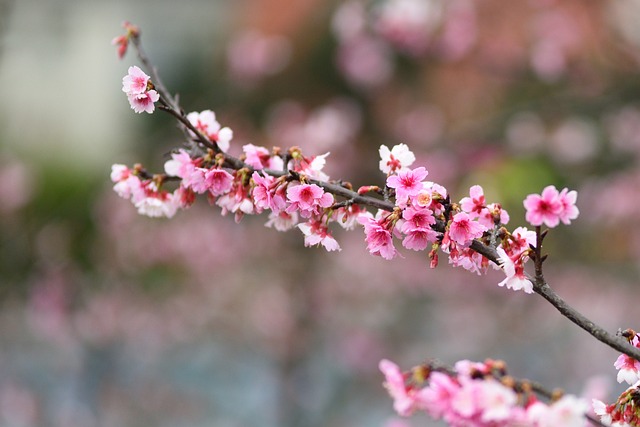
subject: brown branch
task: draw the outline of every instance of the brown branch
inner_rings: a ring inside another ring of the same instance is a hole
[[[553,291],[553,289],[543,280],[531,279],[534,287],[534,291],[548,301],[552,305],[565,317],[601,342],[618,351],[636,360],[640,360],[640,349],[632,346],[624,339],[608,332],[583,315],[571,306]]]

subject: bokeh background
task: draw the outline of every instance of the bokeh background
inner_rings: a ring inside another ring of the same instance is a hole
[[[546,242],[548,280],[565,299],[608,330],[638,326],[638,308],[640,148],[640,0],[532,0],[521,2],[454,0],[294,0],[186,1],[0,0],[0,425],[9,427],[262,426],[438,426],[427,418],[396,419],[376,364],[387,357],[408,368],[430,357],[450,364],[460,359],[502,358],[514,375],[579,394],[612,397],[620,391],[612,364],[617,355],[568,322],[539,297],[498,288],[500,271],[480,277],[442,265],[430,271],[426,253],[403,252],[403,257],[390,262],[368,255],[360,230],[336,235],[344,250],[331,254],[317,248],[304,249],[300,232],[279,233],[263,226],[266,218],[244,218],[239,225],[203,201],[169,221],[138,217],[133,206],[111,192],[110,164],[143,162],[150,170],[160,170],[169,150],[181,145],[181,135],[168,115],[134,115],[120,89],[127,67],[139,63],[132,53],[119,62],[110,41],[121,32],[124,19],[139,25],[148,53],[187,111],[214,109],[221,123],[235,130],[231,152],[238,154],[243,144],[301,146],[308,155],[329,152],[329,175],[360,185],[384,182],[376,164],[379,144],[408,143],[434,180],[448,187],[455,200],[467,195],[470,184],[482,184],[489,201],[500,201],[511,214],[511,226],[524,225],[522,198],[550,184],[578,189],[581,216],[573,225],[553,230]]]

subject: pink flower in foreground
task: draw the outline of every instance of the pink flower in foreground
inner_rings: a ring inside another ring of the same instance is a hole
[[[469,245],[473,239],[480,237],[487,229],[487,227],[475,221],[465,212],[459,212],[454,216],[449,229],[449,238],[459,245],[464,247]]]
[[[159,94],[155,90],[151,90],[141,94],[128,94],[128,100],[132,109],[137,113],[146,112],[150,114],[154,111],[155,107],[154,103],[159,100]]]
[[[372,217],[371,214],[363,214],[358,217],[358,222],[364,225],[364,229],[366,236],[367,247],[370,253],[374,255],[378,255],[388,260],[392,259],[396,256],[397,252],[393,244],[393,240],[391,232],[378,220]]]
[[[192,159],[187,151],[183,149],[179,149],[177,153],[171,153],[171,160],[166,161],[164,165],[164,170],[168,175],[178,177],[187,180],[193,172],[196,167]],[[186,187],[190,185],[185,182]]]
[[[150,77],[143,72],[138,66],[133,66],[128,68],[128,73],[123,79],[123,85],[122,89],[125,93],[132,108],[137,113],[147,112],[148,113],[152,113],[155,107],[154,103],[158,101],[160,97],[156,91],[151,89]]]
[[[326,154],[306,158],[296,164],[292,161],[290,164],[290,168],[301,174],[307,175],[307,177],[323,181],[329,181],[329,176],[323,172],[323,169],[326,164],[326,159],[330,152],[324,153]]]
[[[499,224],[505,225],[509,222],[510,218],[508,212],[502,208],[502,206],[498,203],[494,203],[487,205],[478,218],[478,222],[484,225],[488,228],[493,228],[496,224],[496,218]]]
[[[214,168],[209,170],[205,174],[205,181],[207,185],[209,192],[214,196],[219,196],[228,193],[232,188],[234,178],[230,173],[223,169],[218,169]]]
[[[401,171],[396,175],[392,175],[387,178],[386,185],[390,188],[396,189],[396,205],[401,206],[405,206],[409,198],[416,196],[420,193],[423,188],[423,184],[422,182],[428,174],[428,171],[423,167],[418,167],[417,169]]]
[[[252,144],[245,144],[242,148],[246,157],[245,162],[257,170],[267,168],[277,170],[282,170],[284,165],[283,159],[277,156],[272,156],[270,152],[265,148],[260,146],[256,146]]]
[[[527,196],[523,203],[526,210],[526,220],[531,224],[535,226],[541,226],[543,223],[552,228],[558,225],[560,221],[560,215],[564,212],[564,207],[563,203],[560,199],[558,191],[555,186],[550,185],[544,188],[541,195],[535,194],[531,194]]]
[[[248,189],[241,185],[236,185],[235,189],[220,196],[215,203],[222,208],[222,214],[223,216],[230,212],[234,213],[234,218],[236,223],[239,223],[245,214],[254,214],[254,206],[252,201],[248,195]]]
[[[311,220],[305,223],[298,224],[298,228],[302,231],[305,236],[304,243],[306,247],[320,244],[328,251],[340,251],[341,249],[337,241],[330,235],[328,228],[324,225],[322,221],[315,220]]]
[[[386,145],[381,145],[379,152],[381,159],[379,163],[379,167],[382,172],[388,174],[396,173],[402,170],[406,170],[415,160],[415,155],[411,152],[406,144],[399,144],[394,146],[390,151]]]
[[[312,215],[317,214],[323,209],[329,208],[334,203],[334,198],[332,194],[326,192],[320,187],[314,184],[301,184],[287,187],[287,198],[291,204],[286,210],[289,213],[296,211],[304,218],[308,218]]]
[[[128,67],[128,74],[123,78],[122,83],[123,84],[122,91],[129,95],[138,95],[143,94],[147,91],[150,78],[150,76],[146,75],[139,67],[135,66]]]
[[[511,234],[513,238],[510,243],[509,251],[509,255],[520,254],[531,246],[536,247],[537,238],[534,230],[529,230],[525,227],[517,227]]]
[[[117,164],[112,165],[112,171],[110,176],[111,182],[117,183],[126,179],[131,175],[131,170],[125,165]]]
[[[263,176],[257,172],[253,172],[252,178],[255,184],[251,194],[253,198],[255,207],[259,210],[269,209],[275,212],[279,212],[286,207],[286,201],[283,188],[278,182],[275,177],[268,175]]]
[[[160,191],[150,182],[145,188],[144,196],[140,197],[139,200],[132,199],[139,213],[146,216],[159,218],[160,217],[170,218],[174,216],[180,205],[180,201],[174,194],[164,191]]]
[[[465,197],[461,199],[460,204],[461,209],[465,212],[470,213],[472,218],[477,218],[482,212],[486,208],[486,203],[485,198],[482,187],[478,185],[475,185],[470,188],[470,197]]]

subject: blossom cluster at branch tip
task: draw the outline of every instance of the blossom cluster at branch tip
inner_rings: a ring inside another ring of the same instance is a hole
[[[404,374],[396,364],[385,359],[380,362],[379,367],[385,378],[384,384],[393,400],[394,409],[400,416],[407,417],[417,412],[423,412],[435,419],[441,419],[453,427],[506,427],[510,426],[533,427],[584,427],[588,403],[584,400],[571,395],[565,395],[558,399],[549,403],[542,402],[526,387],[519,386],[514,380],[507,376],[504,362],[491,360],[480,363],[463,360],[456,363],[455,372],[439,371],[427,366],[416,367],[412,370],[413,374]]]
[[[125,55],[127,51],[129,42],[132,37],[138,37],[140,33],[138,26],[133,25],[127,21],[122,22],[122,27],[126,30],[126,34],[115,37],[111,42],[112,45],[117,46],[117,54],[119,59],[122,59]]]
[[[566,188],[559,192],[555,186],[551,185],[544,188],[541,194],[531,194],[527,196],[523,203],[526,210],[526,219],[532,226],[540,226],[543,224],[550,228],[556,227],[561,222],[568,225],[579,216],[579,211],[576,205],[577,195],[576,190],[570,191]]]
[[[154,103],[158,101],[160,97],[157,91],[153,89],[153,85],[150,80],[150,76],[146,75],[138,66],[131,66],[128,70],[128,74],[122,79],[122,91],[126,94],[131,107],[136,113],[146,112],[150,114],[154,111],[155,107]]]

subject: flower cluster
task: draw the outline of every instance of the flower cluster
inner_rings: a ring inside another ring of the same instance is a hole
[[[385,377],[385,386],[394,401],[394,408],[399,415],[407,417],[417,411],[426,413],[434,419],[441,419],[454,427],[500,427],[505,426],[540,427],[582,427],[586,424],[584,416],[588,408],[587,402],[574,396],[566,395],[548,404],[538,400],[526,382],[518,382],[506,375],[505,362],[490,360],[481,363],[464,360],[456,363],[454,371],[436,370],[429,366],[420,366],[413,369],[411,373],[403,373],[396,364],[388,360],[381,360],[379,367]]]
[[[165,164],[165,174],[160,178],[141,180],[140,175],[127,170],[111,176],[119,195],[131,199],[141,212],[156,216],[172,216],[177,209],[190,207],[198,194],[206,194],[210,202],[221,206],[223,214],[234,213],[237,222],[246,214],[257,214],[270,210],[267,226],[283,231],[296,227],[303,233],[306,246],[320,245],[329,251],[340,250],[340,246],[330,233],[329,224],[336,222],[344,228],[353,228],[357,222],[363,225],[367,247],[370,253],[390,260],[399,254],[393,240],[401,239],[403,248],[418,251],[429,250],[430,266],[437,267],[439,250],[448,255],[449,263],[479,274],[486,271],[491,261],[470,247],[475,240],[496,247],[499,268],[503,268],[506,278],[498,285],[533,293],[532,283],[526,278],[524,266],[536,244],[536,234],[521,226],[510,233],[505,227],[510,217],[499,203],[487,203],[482,186],[474,185],[458,203],[451,203],[447,188],[427,179],[429,172],[423,167],[411,168],[416,157],[404,143],[391,147],[381,146],[379,168],[387,176],[384,190],[372,185],[358,189],[357,195],[378,191],[394,202],[386,209],[379,209],[375,215],[350,199],[337,203],[333,194],[326,191],[329,178],[323,171],[328,154],[306,157],[296,146],[286,153],[251,144],[242,146],[241,167],[229,166],[227,154],[234,131],[219,124],[212,110],[188,113],[185,117],[193,127],[218,146],[219,151],[201,146],[195,153],[180,148]],[[548,219],[552,214],[559,221],[567,222],[577,217],[576,192],[565,189],[559,193],[551,186],[544,190],[542,196],[529,195],[524,206],[530,206],[527,215],[533,225],[539,225],[538,218]],[[129,74],[123,81],[123,90],[128,93],[148,93],[149,79],[138,67],[131,67]],[[165,180],[180,181],[173,194],[162,189]],[[143,207],[150,203],[155,207],[162,203],[163,209],[149,210]],[[194,140],[199,141],[193,131],[189,131]],[[341,186],[343,190],[350,191],[350,187]]]
[[[166,191],[161,190],[157,180],[140,178],[140,168],[130,169],[124,165],[116,164],[112,166],[111,179],[115,184],[114,191],[121,197],[131,200],[138,210],[139,213],[150,217],[165,217],[170,218],[174,216],[179,206],[180,199],[179,192],[170,193]]]
[[[160,97],[157,91],[153,89],[153,84],[151,83],[150,76],[146,75],[138,66],[131,66],[128,70],[128,74],[122,79],[122,91],[126,94],[131,107],[137,114],[142,112],[153,113],[155,107],[154,103],[158,101]]]
[[[622,353],[613,364],[618,370],[617,379],[619,383],[624,381],[630,385],[617,399],[614,403],[608,405],[601,401],[596,399],[593,400],[593,407],[595,412],[605,424],[617,427],[630,427],[640,425],[640,362]],[[640,349],[640,339],[637,333],[630,329],[619,333],[628,340],[629,344]]]

